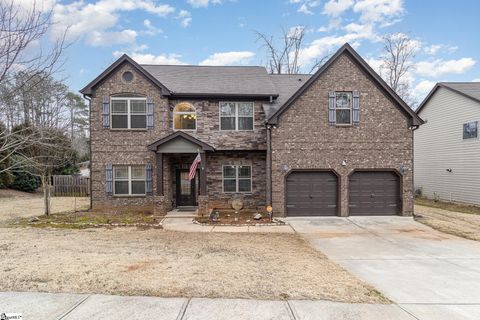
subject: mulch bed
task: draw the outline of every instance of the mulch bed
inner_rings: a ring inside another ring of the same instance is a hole
[[[226,210],[218,209],[218,221],[212,221],[209,215],[198,217],[194,219],[197,223],[205,225],[219,225],[242,226],[267,225],[281,225],[285,223],[276,219],[270,220],[267,213],[260,213],[263,217],[259,220],[255,220],[254,218],[259,212],[251,210],[243,210],[236,212],[233,210]]]

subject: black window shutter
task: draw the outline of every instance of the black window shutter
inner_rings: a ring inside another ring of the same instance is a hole
[[[147,164],[145,168],[146,178],[146,193],[147,195],[151,195],[153,194],[152,181],[152,166],[151,164]]]
[[[154,103],[152,98],[148,97],[147,100],[147,117],[146,121],[147,125],[147,129],[153,129],[154,125],[153,119],[154,113]]]
[[[103,98],[102,109],[102,116],[103,128],[110,128],[110,101],[109,97],[105,97]]]
[[[106,167],[106,192],[107,196],[111,196],[113,193],[113,168],[112,164],[107,164]]]
[[[336,113],[335,106],[336,100],[335,102],[336,95],[334,91],[330,91],[329,93],[328,106],[328,116],[329,124],[331,125],[335,125],[336,123]]]
[[[353,99],[353,108],[352,121],[354,125],[359,125],[360,121],[360,95],[359,91],[353,91],[353,95],[352,93]]]

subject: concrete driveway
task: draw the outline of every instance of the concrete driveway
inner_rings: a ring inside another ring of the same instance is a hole
[[[314,246],[355,275],[371,284],[406,311],[418,319],[450,319],[480,319],[480,243],[438,232],[407,217],[367,217],[333,218],[321,217],[317,218],[288,218],[287,220],[295,230]]]

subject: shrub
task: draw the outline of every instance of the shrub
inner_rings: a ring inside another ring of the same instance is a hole
[[[26,192],[35,192],[39,187],[41,183],[41,182],[40,178],[29,173],[25,172],[16,172],[13,174],[14,178],[14,179],[13,183],[9,185],[10,188]]]

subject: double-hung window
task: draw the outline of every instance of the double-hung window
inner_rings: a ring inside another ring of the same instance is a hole
[[[350,125],[352,122],[352,92],[336,92],[335,102],[336,122],[337,125]]]
[[[145,166],[114,166],[113,169],[114,184],[113,195],[146,195],[146,181]]]
[[[253,102],[220,102],[220,130],[241,131],[252,131],[254,128],[254,106]]]
[[[250,193],[252,190],[252,177],[251,166],[247,165],[223,165],[223,193]]]
[[[141,96],[135,96],[118,95],[111,97],[111,129],[146,129],[147,123],[146,98]]]

